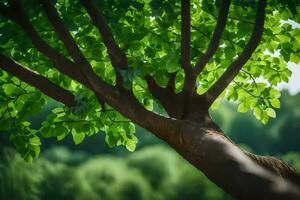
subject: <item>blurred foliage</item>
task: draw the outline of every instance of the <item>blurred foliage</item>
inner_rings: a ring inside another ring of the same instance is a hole
[[[48,150],[39,158],[30,164],[25,162],[12,148],[1,148],[0,181],[0,199],[19,200],[37,200],[41,199],[46,200],[97,200],[101,199],[106,200],[190,200],[198,199],[213,200],[231,200],[232,198],[215,185],[200,172],[181,158],[179,155],[169,148],[163,145],[157,145],[149,147],[145,147],[133,154],[123,157],[108,155],[101,155],[86,159],[83,163],[82,158],[78,160],[80,164],[74,164],[74,160],[71,155],[81,158],[82,152],[78,151],[71,152],[64,147],[55,147]],[[292,152],[285,155],[283,158],[292,164],[298,169],[300,169],[300,152]],[[70,158],[62,160],[61,157]],[[48,159],[50,154],[51,160]]]
[[[296,95],[292,96],[288,94],[288,91],[284,90],[281,97],[281,107],[278,111],[276,119],[271,120],[268,124],[264,125],[260,123],[249,113],[242,113],[234,112],[234,110],[239,108],[235,105],[224,102],[221,106],[220,110],[215,111],[211,111],[212,116],[218,124],[235,142],[246,145],[252,149],[255,153],[270,154],[284,154],[291,151],[300,151],[300,136],[299,132],[300,128],[300,109],[299,105],[300,99],[300,92]]]
[[[179,200],[184,199],[189,200],[196,199],[217,199],[221,200],[230,199],[222,190],[218,188],[197,170],[180,158],[179,155],[166,146],[158,145],[146,147],[135,153],[125,157],[121,157],[109,155],[100,155],[89,159],[79,165],[75,165],[72,156],[79,157],[83,154],[77,151],[69,152],[65,147],[55,147],[48,150],[38,159],[31,164],[26,163],[15,151],[9,148],[1,149],[0,180],[0,199],[21,200],[33,200],[37,199],[50,200],[97,200],[101,199],[114,200]],[[71,159],[61,159],[62,157]],[[48,159],[50,154],[51,160]]]

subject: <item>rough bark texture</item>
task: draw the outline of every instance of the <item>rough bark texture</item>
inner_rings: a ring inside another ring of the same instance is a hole
[[[239,148],[227,138],[223,134],[220,129],[213,124],[199,126],[198,124],[194,126],[191,124],[187,128],[182,130],[188,131],[183,134],[183,142],[185,149],[183,155],[195,166],[201,170],[212,180],[226,191],[238,199],[299,199],[299,188],[291,184],[286,180],[297,182],[299,185],[300,175],[296,171],[277,159],[268,157],[263,157],[255,156],[243,151]],[[279,176],[274,176],[271,171],[266,171],[266,169],[271,170]],[[258,163],[262,167],[257,166]],[[293,177],[292,180],[288,178]]]
[[[195,69],[190,66],[189,50],[190,36],[190,26],[189,1],[182,0],[182,64],[187,77],[183,92],[177,94],[174,90],[174,85],[176,73],[170,75],[170,80],[165,88],[158,85],[151,75],[145,77],[150,91],[157,100],[162,104],[170,117],[164,117],[145,109],[137,100],[131,91],[122,88],[122,78],[118,71],[122,69],[127,69],[128,65],[126,55],[115,42],[111,32],[103,17],[91,0],[82,2],[93,22],[98,29],[107,49],[117,75],[116,86],[110,85],[97,76],[81,52],[50,0],[40,1],[49,20],[72,57],[74,61],[69,60],[47,44],[39,35],[31,23],[18,0],[11,0],[8,5],[0,3],[0,13],[20,26],[32,41],[33,45],[52,62],[59,71],[84,85],[95,93],[100,103],[105,102],[140,126],[146,128],[158,137],[165,141],[188,161],[204,173],[207,177],[234,197],[238,199],[271,199],[275,200],[290,199],[300,199],[300,174],[277,158],[253,155],[242,150],[229,139],[225,135],[212,121],[208,113],[208,109],[212,102],[226,87],[249,58],[259,43],[263,32],[264,12],[266,1],[259,0],[258,4],[256,21],[250,41],[240,56],[232,64],[220,79],[212,88],[207,95],[198,95],[195,91],[195,78],[215,52],[218,46],[226,21],[223,17],[227,17],[230,1],[224,0],[221,7],[219,20],[210,46],[205,56],[200,59]],[[1,68],[31,85],[38,88],[47,95],[69,106],[74,105],[74,98],[69,92],[52,83],[45,78],[24,68],[5,56],[0,55]],[[44,82],[43,86],[36,85],[40,80]]]

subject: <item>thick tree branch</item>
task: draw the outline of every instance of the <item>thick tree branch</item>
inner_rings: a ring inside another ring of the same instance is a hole
[[[206,93],[209,102],[212,103],[220,94],[230,83],[239,72],[243,66],[250,58],[252,54],[260,43],[263,32],[265,15],[265,9],[267,2],[266,0],[259,0],[257,7],[257,11],[255,23],[253,31],[251,37],[243,51],[239,56],[228,68],[224,73],[208,91],[207,94]]]
[[[56,32],[60,38],[63,42],[65,46],[77,65],[77,67],[80,71],[84,78],[87,80],[89,86],[93,91],[93,83],[92,85],[89,79],[89,74],[94,74],[94,73],[91,66],[84,56],[69,31],[68,28],[59,16],[56,9],[55,8],[51,1],[52,0],[40,0],[40,2],[49,20],[53,26]],[[104,107],[104,101],[102,95],[98,94],[97,93],[97,97],[102,106]]]
[[[9,8],[1,3],[0,6],[0,12],[5,16],[11,20],[17,23],[25,32],[29,37],[36,48],[47,57],[50,59],[56,69],[65,74],[89,88],[92,89],[92,85],[90,84],[88,80],[80,70],[81,64],[76,64],[66,58],[55,49],[46,43],[39,35],[33,26],[30,21],[18,0],[11,0]],[[103,98],[98,94],[100,104],[104,105]]]
[[[0,12],[5,16],[11,20],[17,23],[26,33],[30,38],[37,49],[46,56],[54,63],[58,70],[76,80],[80,82],[94,91],[98,99],[103,97],[104,101],[113,107],[122,114],[141,126],[144,127],[153,132],[157,132],[157,136],[161,138],[167,138],[168,136],[163,133],[159,133],[162,125],[158,125],[164,122],[159,121],[162,117],[154,113],[148,111],[138,103],[138,102],[131,93],[129,93],[123,90],[118,90],[114,87],[107,84],[92,71],[83,66],[85,77],[79,69],[77,64],[70,61],[65,58],[54,49],[47,44],[39,35],[34,28],[30,22],[23,9],[20,5],[18,0],[11,0],[9,7],[0,2]],[[154,120],[156,125],[154,128],[152,125]],[[143,115],[143,118],[139,117]]]
[[[199,74],[212,57],[217,50],[218,49],[222,34],[225,28],[229,10],[230,4],[230,0],[222,0],[221,3],[219,14],[217,21],[217,23],[212,37],[207,50],[199,59],[196,65],[195,66],[195,73]]]
[[[205,124],[182,122],[186,124],[181,130],[183,135],[182,140],[182,145],[178,145],[184,150],[179,151],[184,157],[189,158],[189,160],[193,165],[199,169],[215,183],[237,199],[249,200],[258,199],[266,199],[279,200],[288,199],[295,200],[300,198],[300,191],[296,184],[299,184],[300,174],[286,166],[283,162],[277,159],[268,157],[261,157],[259,158],[243,151],[236,145],[226,138],[220,129],[213,124]],[[290,176],[292,176],[296,179],[291,180]]]
[[[94,24],[98,29],[100,34],[107,49],[111,60],[111,62],[114,68],[116,73],[117,85],[120,86],[122,85],[122,76],[119,70],[126,69],[128,65],[127,58],[124,52],[117,44],[109,27],[100,11],[98,10],[96,4],[92,1],[94,0],[81,0],[81,1],[91,18]]]
[[[39,35],[31,23],[22,7],[20,5],[18,1],[12,0],[10,6],[10,7],[5,6],[4,4],[0,3],[0,13],[5,16],[19,25],[32,41],[33,45],[53,63],[55,68],[56,68],[61,72],[81,83],[87,86],[87,82],[80,72],[75,66],[73,62],[66,58],[55,49],[46,43]]]
[[[72,64],[72,69],[67,68],[69,69],[65,72],[69,73],[73,71],[77,71],[82,76],[85,81],[84,85],[88,87],[94,91],[96,96],[100,102],[102,99],[122,114],[141,126],[144,127],[153,132],[156,132],[156,135],[161,138],[168,138],[169,136],[165,135],[165,133],[160,131],[166,119],[152,112],[148,111],[141,105],[139,103],[133,95],[133,94],[127,91],[120,89],[114,87],[109,85],[95,74],[90,67],[78,65],[77,63],[68,62]],[[17,0],[12,0],[11,7],[7,7],[3,5],[0,9],[3,8],[5,12],[9,12],[8,17],[15,22],[21,26],[30,37],[31,40],[33,41],[37,40],[36,45],[37,49],[41,51],[47,56],[55,59],[55,57],[50,57],[49,52],[47,51],[53,52],[54,50],[42,40],[34,29],[26,15],[24,11]],[[64,58],[59,53],[59,59]],[[153,123],[157,125],[154,128]],[[42,48],[38,45],[42,44]],[[74,79],[79,78],[75,76]]]
[[[75,98],[71,92],[51,82],[51,81],[44,77],[39,74],[35,73],[35,72],[25,68],[19,64],[18,64],[12,60],[1,53],[0,54],[0,68],[4,70],[10,74],[16,77],[34,87],[35,87],[48,96],[60,102],[61,102],[67,106],[71,107],[75,105]]]

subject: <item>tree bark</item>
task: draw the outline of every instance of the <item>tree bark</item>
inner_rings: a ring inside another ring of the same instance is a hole
[[[280,160],[270,157],[262,157],[254,155],[242,150],[229,139],[224,134],[213,122],[204,124],[187,121],[173,122],[178,128],[176,133],[169,133],[169,138],[164,138],[174,149],[193,165],[200,170],[211,180],[220,187],[237,199],[269,199],[276,200],[295,199],[300,199],[300,192],[299,188],[300,182],[300,174]]]
[[[155,135],[166,142],[185,159],[205,174],[214,183],[237,199],[250,200],[257,199],[288,200],[300,200],[300,174],[280,160],[272,157],[254,155],[241,149],[225,135],[219,127],[213,123],[209,116],[202,117],[198,117],[201,121],[205,118],[205,122],[167,118],[144,110],[133,104],[126,106],[133,110],[124,110],[123,114],[131,119],[137,124],[149,130]],[[123,102],[132,102],[128,99]]]

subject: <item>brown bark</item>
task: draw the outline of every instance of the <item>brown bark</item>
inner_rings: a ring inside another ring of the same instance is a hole
[[[205,53],[200,57],[196,64],[194,68],[186,73],[186,75],[184,85],[184,90],[189,92],[189,94],[193,94],[196,88],[196,81],[197,77],[203,70],[206,65],[213,56],[214,54],[218,49],[221,39],[222,34],[225,28],[229,11],[230,4],[230,0],[222,0],[221,3],[220,9],[218,17],[216,26],[214,32],[207,49]]]
[[[114,67],[116,74],[116,83],[118,87],[122,87],[123,81],[122,74],[121,76],[120,70],[125,70],[128,66],[127,58],[125,54],[122,49],[118,46],[108,25],[105,20],[100,11],[92,0],[81,0],[82,3],[85,8],[90,16],[94,25],[97,27],[104,43],[107,49],[109,57],[110,57],[113,68]]]
[[[75,98],[73,94],[69,91],[53,83],[45,77],[31,70],[27,69],[19,64],[10,59],[1,53],[0,54],[0,68],[4,70],[10,74],[31,85],[38,89],[45,94],[54,99],[65,104],[65,105],[70,107],[75,106]]]
[[[168,142],[174,149],[193,165],[200,170],[211,180],[220,187],[237,199],[244,199],[248,200],[259,199],[276,199],[280,200],[291,199],[300,199],[300,194],[299,186],[300,182],[300,174],[280,160],[268,157],[262,157],[248,153],[242,150],[225,136],[223,132],[212,122],[204,123],[197,123],[185,120],[179,121],[172,121],[166,120],[166,127],[164,140]]]
[[[234,197],[238,199],[299,199],[300,191],[298,187],[288,182],[293,180],[288,178],[287,175],[293,177],[294,183],[299,182],[300,176],[297,172],[280,161],[276,159],[267,157],[250,156],[235,145],[227,138],[223,134],[215,125],[211,124],[204,125],[194,124],[196,125],[190,124],[187,127],[182,129],[184,131],[181,148],[184,149],[180,151],[186,159],[199,169],[214,182]],[[275,172],[283,178],[281,178],[269,171],[273,167],[280,170]],[[262,161],[268,163],[267,165],[261,165]]]

